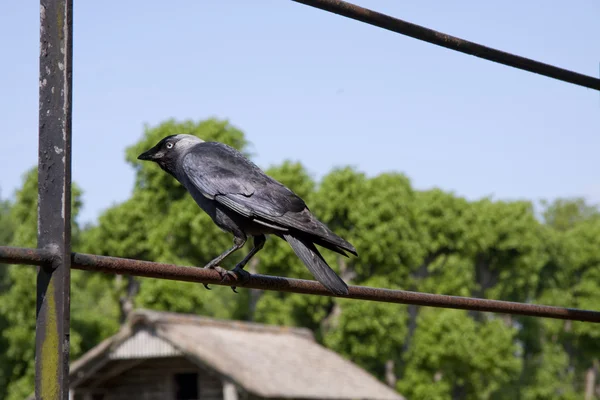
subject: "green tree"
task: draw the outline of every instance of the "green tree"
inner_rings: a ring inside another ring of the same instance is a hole
[[[36,269],[31,266],[8,266],[8,290],[0,294],[0,320],[6,321],[1,333],[2,340],[6,345],[0,357],[0,361],[7,385],[0,385],[0,397],[8,400],[22,399],[28,396],[33,390],[35,335],[36,292],[35,288],[36,276]],[[106,301],[105,287],[98,275],[80,271],[72,271],[71,310],[71,357],[78,357],[81,353],[97,343],[102,338],[114,332],[118,326],[115,316],[116,308]],[[15,201],[10,211],[10,218],[16,222],[11,245],[26,247],[37,247],[37,169],[32,169],[24,175],[22,188],[17,191]],[[73,221],[72,231],[73,235],[72,244],[75,249],[80,245],[80,231],[75,221],[81,205],[81,191],[74,184],[72,197]],[[89,314],[91,308],[97,311]]]
[[[592,218],[577,223],[566,231],[555,232],[554,249],[551,261],[548,265],[548,270],[544,271],[544,277],[552,276],[545,285],[540,285],[539,301],[549,304],[584,309],[597,309],[600,302],[600,226],[600,219]],[[532,352],[533,361],[541,357],[555,357],[550,360],[558,360],[555,355],[559,350],[554,348],[558,345],[562,345],[562,349],[568,362],[566,368],[573,373],[577,391],[586,393],[586,399],[593,399],[598,385],[598,371],[600,360],[600,333],[594,324],[577,322],[544,320],[540,322],[543,327],[543,336],[539,339],[542,343],[534,348],[538,352]],[[553,350],[546,349],[552,345]]]
[[[0,197],[0,242],[4,245],[11,242],[14,231],[14,224],[10,216],[11,202],[8,200],[2,200]]]
[[[473,204],[472,226],[474,231],[475,256],[474,260],[476,287],[472,294],[478,297],[486,297],[516,301],[529,301],[533,298],[538,282],[540,272],[547,260],[546,250],[543,242],[543,226],[536,220],[532,204],[524,201],[507,202],[501,201],[495,202],[485,199]]]
[[[600,265],[599,241],[600,221],[597,207],[588,204],[580,199],[558,199],[551,203],[547,203],[542,215],[545,222],[544,241],[548,258],[541,271],[535,297],[539,303],[577,308],[596,309],[600,301],[600,288],[597,283]],[[593,324],[576,322],[538,319],[525,319],[520,337],[523,342],[525,369],[532,372],[523,378],[523,393],[527,399],[581,398],[592,399],[600,386],[598,380],[598,361],[600,357],[600,349],[597,344],[599,335]]]
[[[381,379],[388,378],[385,380],[396,379],[385,374],[395,376],[395,371],[389,368],[401,362],[403,344],[407,334],[407,307],[403,305],[342,299],[336,299],[336,303],[340,305],[335,319],[324,333],[324,344],[355,362],[373,373]],[[375,277],[364,282],[365,286],[380,287],[388,284],[384,277]]]
[[[583,198],[572,198],[568,199],[557,199],[551,202],[547,201],[542,201],[543,210],[542,215],[545,224],[559,231],[566,231],[572,228],[579,223],[587,220],[600,218],[600,211],[597,206],[588,204]]]
[[[475,321],[465,311],[427,308],[421,311],[418,320],[418,326],[414,336],[413,343],[405,357],[406,367],[404,377],[398,382],[398,389],[410,399],[490,399],[501,394],[506,385],[517,378],[521,370],[521,361],[518,355],[518,348],[514,340],[516,329],[506,326],[502,320],[493,318],[480,322]]]
[[[11,205],[10,201],[6,200],[2,200],[0,197],[0,245],[7,245],[12,242],[15,226],[10,214]],[[7,270],[6,265],[0,264],[0,294],[7,290]]]
[[[36,273],[35,268],[26,266],[8,266],[8,285],[9,289],[0,295],[0,317],[6,321],[6,327],[2,331],[2,337],[6,344],[2,362],[7,373],[8,382],[7,386],[0,386],[1,398],[13,399],[26,397],[32,388],[34,360],[34,344],[36,297],[35,285],[36,279]],[[36,247],[37,240],[37,170],[32,169],[24,175],[22,188],[16,194],[15,202],[11,210],[10,218],[17,223],[13,237],[10,244],[19,246]]]
[[[7,245],[11,243],[14,232],[14,225],[12,220],[10,211],[11,207],[11,203],[7,200],[0,200],[0,245]],[[0,398],[3,398],[3,388],[7,387],[9,380],[11,376],[10,365],[7,361],[5,353],[0,351]],[[9,288],[9,283],[8,266],[0,263],[0,298]],[[0,349],[4,349],[8,348],[8,340],[1,334],[8,328],[8,322],[4,316],[0,313]]]
[[[550,341],[542,344],[539,351],[531,354],[525,359],[524,370],[529,372],[524,377],[520,387],[521,397],[524,400],[548,400],[552,399],[563,400],[573,400],[582,398],[581,394],[576,391],[576,386],[575,373],[570,367],[569,356],[561,344],[554,341]]]

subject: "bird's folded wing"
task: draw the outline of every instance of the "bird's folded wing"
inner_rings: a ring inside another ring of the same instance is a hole
[[[266,175],[253,164],[222,147],[204,148],[198,145],[198,150],[185,156],[183,163],[183,168],[187,176],[194,185],[204,196],[214,200],[245,217],[267,221],[284,227],[288,227],[306,231],[319,230],[320,226],[311,216],[309,212],[304,212],[306,205],[304,201],[290,190]]]
[[[246,168],[235,160],[234,156],[225,151],[220,146],[206,147],[209,143],[202,143],[202,146],[196,146],[194,151],[185,156],[182,163],[185,174],[199,191],[206,197],[212,199],[218,194],[237,193],[247,196],[253,195],[255,188],[247,179],[240,178]]]
[[[269,227],[275,225],[282,228],[293,228],[308,233],[322,236],[328,234],[321,223],[312,217],[303,201],[298,196],[296,201],[290,201],[288,196],[280,194],[274,198],[272,192],[268,190],[268,196],[264,196],[264,190],[257,190],[252,196],[246,196],[238,194],[230,194],[216,195],[215,200],[232,210],[246,217],[251,218],[260,223],[267,222]]]

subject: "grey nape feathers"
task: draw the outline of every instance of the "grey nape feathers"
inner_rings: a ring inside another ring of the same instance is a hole
[[[333,293],[339,295],[348,294],[348,288],[344,281],[329,267],[315,246],[316,244],[345,256],[347,252],[357,256],[356,250],[350,243],[333,233],[328,227],[313,216],[303,200],[284,185],[265,174],[261,169],[232,147],[216,142],[206,142],[193,135],[180,134],[166,137],[153,147],[139,156],[140,160],[154,161],[164,170],[177,179],[187,190],[196,202],[220,228],[234,235],[233,246],[208,263],[205,268],[216,269],[223,277],[231,273],[246,279],[250,274],[242,269],[246,264],[264,245],[267,234],[275,235],[287,241],[317,280]],[[250,235],[254,238],[254,246],[245,258],[230,272],[218,266],[224,259],[242,247]]]

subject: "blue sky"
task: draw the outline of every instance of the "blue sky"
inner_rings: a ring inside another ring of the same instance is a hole
[[[532,199],[581,196],[600,203],[600,93],[471,57],[286,0],[157,2],[75,1],[73,121],[73,179],[83,188],[85,206],[80,221],[93,221],[102,210],[130,196],[134,172],[124,161],[124,148],[140,139],[144,124],[156,124],[171,117],[179,119],[227,118],[247,134],[258,164],[264,167],[289,159],[300,160],[317,179],[335,166],[352,165],[372,175],[385,171],[404,171],[418,189],[440,187],[471,199],[491,195],[500,199]],[[534,0],[523,2],[359,0],[358,4],[462,38],[598,77],[600,56],[600,1],[582,0],[575,3]],[[0,159],[0,188],[2,197],[12,196],[24,172],[37,162],[38,31],[39,9],[36,2],[13,1],[5,3],[0,18],[0,41],[3,51],[0,73],[3,155]]]

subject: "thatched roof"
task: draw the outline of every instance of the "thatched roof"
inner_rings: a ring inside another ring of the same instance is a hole
[[[224,379],[232,382],[246,391],[261,397],[271,398],[322,399],[365,399],[400,400],[404,398],[361,368],[317,343],[308,329],[271,326],[247,322],[216,320],[200,316],[143,310],[134,312],[120,332],[102,342],[72,364],[70,370],[71,382],[78,381],[96,369],[102,360],[131,357],[145,357],[140,352],[162,352],[161,354],[180,354],[203,368],[214,371]]]

